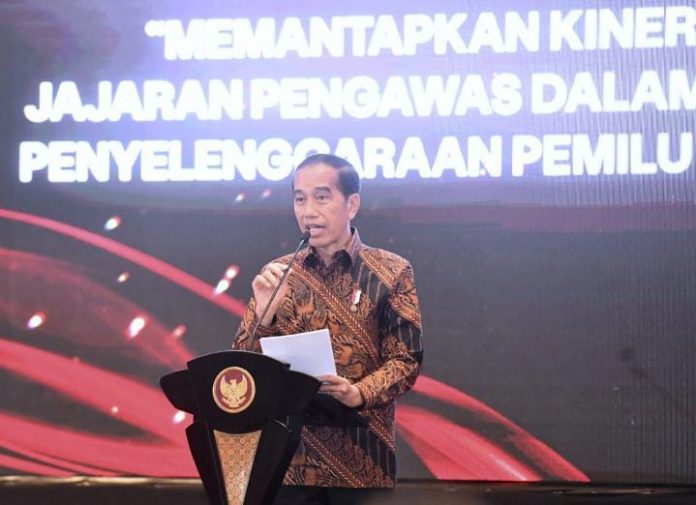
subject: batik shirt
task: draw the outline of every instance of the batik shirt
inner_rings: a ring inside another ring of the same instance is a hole
[[[256,332],[254,348],[259,351],[258,339],[266,336],[290,334],[329,328],[338,375],[349,379],[361,392],[365,404],[357,411],[368,420],[368,426],[333,427],[308,424],[303,428],[302,439],[284,479],[284,485],[365,488],[370,487],[387,488],[395,485],[395,432],[394,427],[395,399],[412,387],[419,373],[423,354],[420,314],[411,265],[404,259],[392,253],[363,245],[357,231],[353,230],[352,238],[344,249],[336,253],[331,264],[327,268],[311,246],[300,252],[287,279],[289,289],[269,327],[260,326]],[[252,297],[238,330],[234,348],[245,349],[247,334],[256,323],[255,301]],[[289,255],[274,261],[285,265],[291,260]]]

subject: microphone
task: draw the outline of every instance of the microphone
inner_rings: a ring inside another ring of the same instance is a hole
[[[309,231],[305,231],[302,235],[299,243],[284,272],[283,273],[279,282],[274,289],[269,300],[266,305],[262,313],[261,317],[259,317],[248,339],[246,350],[248,351],[252,351],[255,340],[255,335],[261,322],[265,317],[278,291],[285,280],[296,257],[300,250],[308,241],[311,235]]]

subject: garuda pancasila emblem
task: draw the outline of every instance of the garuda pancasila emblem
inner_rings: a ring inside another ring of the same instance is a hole
[[[246,376],[242,376],[241,380],[237,381],[231,379],[227,382],[223,376],[220,386],[220,388],[223,398],[223,400],[230,408],[235,409],[244,401],[244,398],[247,394],[249,386]]]
[[[216,402],[219,407],[227,412],[236,413],[243,411],[250,405],[254,398],[255,394],[255,386],[253,378],[247,371],[239,367],[230,367],[220,372],[215,380],[213,388],[213,395]]]

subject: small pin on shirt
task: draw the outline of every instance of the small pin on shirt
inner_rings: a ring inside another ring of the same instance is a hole
[[[350,308],[351,312],[356,312],[358,307],[357,307],[360,301],[362,291],[359,289],[355,291],[353,298],[353,302]]]

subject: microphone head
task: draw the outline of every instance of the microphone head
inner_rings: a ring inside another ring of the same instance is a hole
[[[309,231],[306,231],[302,234],[301,239],[301,243],[306,243],[309,239],[311,235]]]

